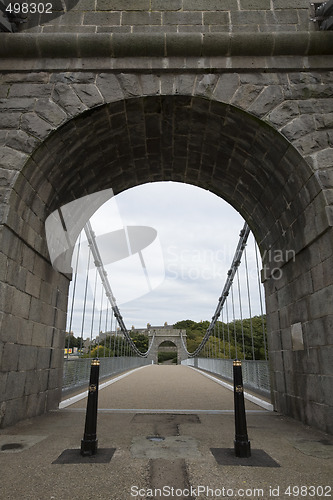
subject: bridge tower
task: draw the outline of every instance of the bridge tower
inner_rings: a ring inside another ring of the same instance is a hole
[[[175,329],[171,326],[165,325],[161,327],[150,327],[148,331],[149,346],[153,340],[153,344],[148,356],[148,359],[152,361],[154,364],[158,364],[158,352],[161,345],[162,344],[167,341],[172,342],[175,346],[177,350],[177,364],[181,364],[182,361],[188,358],[188,356],[186,352],[182,340],[182,336],[186,346],[186,331],[178,329]]]

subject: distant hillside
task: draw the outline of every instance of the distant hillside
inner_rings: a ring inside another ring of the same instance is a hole
[[[235,320],[235,322],[226,323],[216,322],[215,332],[211,335],[205,351],[210,350],[214,357],[227,358],[236,358],[236,347],[237,345],[237,357],[243,360],[245,351],[245,359],[265,359],[264,336],[262,331],[266,332],[266,317],[256,316],[251,319]],[[181,329],[186,329],[187,337],[187,348],[189,352],[193,352],[201,342],[209,325],[209,321],[195,322],[191,320],[183,320],[174,324],[174,328]],[[267,343],[265,332],[265,342]],[[236,337],[236,345],[235,343],[235,335]]]
[[[263,331],[266,331],[266,317],[256,316],[251,319],[238,320],[228,323],[217,322],[214,333],[210,337],[206,345],[206,349],[200,353],[200,357],[207,356],[210,352],[210,356],[222,358],[237,358],[244,359],[244,351],[245,353],[245,359],[265,360],[265,355]],[[130,355],[130,351],[124,348],[125,343],[122,336],[115,337],[113,335],[99,341],[93,341],[88,353],[86,348],[84,356],[94,357],[97,356],[101,357]],[[188,319],[177,322],[172,326],[176,329],[182,329],[186,330],[187,336],[187,348],[189,352],[193,352],[202,340],[210,323],[207,321],[196,322]],[[142,352],[146,352],[148,348],[148,336],[142,333],[132,330],[130,334],[138,349]],[[81,348],[84,341],[71,335],[66,338],[66,347],[70,348],[75,347]]]

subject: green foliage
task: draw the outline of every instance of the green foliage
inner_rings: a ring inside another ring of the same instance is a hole
[[[72,348],[76,347],[80,348],[82,342],[83,345],[82,338],[78,337],[76,338],[73,334],[72,336],[72,331],[70,336],[66,331],[65,348]]]
[[[245,359],[256,359],[258,360],[265,359],[264,339],[263,330],[266,331],[266,317],[256,316],[250,319],[237,320],[228,324],[220,322],[216,323],[215,330],[209,339],[204,350],[201,352],[201,356],[210,356],[222,358],[230,358],[234,359],[236,356],[236,345],[237,347],[237,357],[243,358],[245,352]],[[209,325],[209,321],[203,321],[197,323],[191,320],[183,320],[175,324],[173,328],[182,329],[186,329],[187,337],[187,348],[189,352],[193,352],[200,344],[204,336]],[[266,340],[266,334],[265,332],[265,342]]]
[[[177,363],[177,352],[167,351],[163,352],[159,352],[158,355],[158,363],[162,363],[165,361],[169,360],[173,360],[173,362]]]
[[[112,336],[108,336],[104,339],[100,341],[100,345],[105,346],[115,353],[115,356],[127,356],[129,355],[127,347],[127,342],[122,335]],[[132,339],[136,346],[140,351],[144,353],[148,350],[148,336],[134,332],[130,333]]]
[[[91,348],[90,355],[89,354],[85,357],[96,358],[109,357],[113,356],[113,353],[110,349],[100,345],[99,347],[97,346],[92,349]]]
[[[148,349],[148,344],[149,340],[147,335],[141,334],[135,331],[132,331],[130,335],[137,348],[139,349],[139,351],[143,353],[147,351]]]

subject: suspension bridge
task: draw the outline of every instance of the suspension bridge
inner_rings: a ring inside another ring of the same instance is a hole
[[[64,364],[64,378],[63,391],[67,392],[89,381],[89,358],[94,357],[100,359],[101,377],[104,378],[129,369],[158,362],[158,348],[168,342],[176,348],[178,363],[208,370],[232,382],[232,359],[239,358],[243,360],[244,380],[247,387],[258,391],[267,398],[270,398],[270,383],[262,284],[260,280],[259,256],[255,241],[252,236],[253,255],[255,255],[254,268],[249,270],[247,248],[250,230],[246,222],[240,233],[238,243],[211,321],[193,351],[188,350],[186,338],[186,329],[172,329],[166,324],[162,327],[155,327],[148,324],[146,329],[132,330],[127,329],[112,289],[111,283],[98,247],[98,240],[89,221],[84,227],[88,248],[86,259],[86,271],[82,309],[81,328],[79,335],[79,344],[76,348],[76,356],[72,356],[70,344],[74,311],[78,291],[76,286],[81,246],[81,236],[73,257],[74,265],[73,284],[70,295],[69,315],[67,341]],[[251,298],[256,294],[261,313],[256,318],[256,325],[253,324]],[[147,350],[138,349],[134,335],[140,333],[147,338]],[[88,280],[93,275],[92,286],[93,292],[90,303],[87,299]],[[249,275],[251,271],[255,274],[257,281],[255,290],[250,288]],[[91,269],[91,262],[95,268],[95,273]]]

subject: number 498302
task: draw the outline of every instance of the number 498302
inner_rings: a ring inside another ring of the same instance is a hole
[[[9,3],[5,10],[11,14],[27,14],[29,13],[33,14],[37,13],[44,14],[52,14],[52,3],[45,3],[45,4],[41,2],[37,3],[26,3],[28,2],[20,3],[16,2],[14,3]]]

